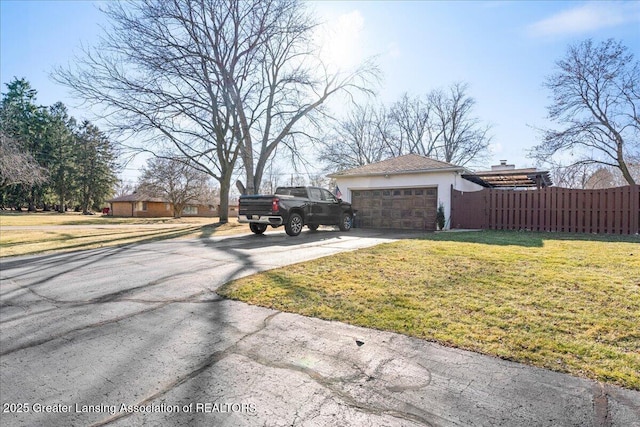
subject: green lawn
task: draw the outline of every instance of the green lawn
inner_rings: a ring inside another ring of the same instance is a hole
[[[0,217],[0,257],[80,250],[174,238],[204,238],[214,235],[222,235],[248,232],[248,227],[231,218],[227,224],[218,224],[218,218],[122,218],[98,215],[85,215],[74,213],[59,214],[50,212],[29,213],[1,212]],[[20,229],[12,229],[6,227],[28,227]]]
[[[640,390],[640,240],[637,236],[617,237],[547,233],[488,232],[437,233],[418,240],[405,240],[270,271],[232,282],[218,291],[224,296],[279,310],[396,332],[482,353]]]

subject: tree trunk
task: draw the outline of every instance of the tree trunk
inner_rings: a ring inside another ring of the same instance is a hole
[[[230,189],[230,179],[222,179],[220,182],[220,194],[219,217],[219,222],[223,224],[228,222],[229,199]]]
[[[59,212],[64,214],[65,210],[64,190],[60,189],[59,192]]]
[[[632,175],[627,166],[627,165],[622,156],[621,150],[620,148],[618,155],[619,167],[623,175],[623,176],[628,183],[628,184],[632,186],[636,184],[634,179]]]
[[[36,196],[35,191],[36,191],[33,187],[30,192],[30,196],[28,202],[28,211],[31,212],[35,212],[36,210]]]

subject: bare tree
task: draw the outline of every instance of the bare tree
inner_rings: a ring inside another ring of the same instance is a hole
[[[369,92],[370,79],[375,79],[378,75],[375,67],[369,61],[353,71],[345,73],[330,73],[319,59],[319,55],[312,42],[313,31],[316,24],[298,0],[268,1],[255,1],[264,8],[268,31],[261,35],[264,42],[255,51],[251,65],[253,72],[233,79],[231,97],[238,113],[238,126],[242,158],[246,177],[246,192],[252,194],[259,190],[266,164],[279,146],[288,149],[294,158],[298,155],[300,141],[312,138],[310,130],[320,128],[323,116],[322,106],[329,99],[338,94],[350,95],[355,91]],[[229,39],[221,42],[235,45],[235,40]]]
[[[260,193],[265,194],[274,194],[276,188],[280,185],[280,181],[281,175],[283,175],[282,171],[278,166],[274,164],[274,159],[271,159],[268,163],[268,165],[265,171],[265,178],[263,181],[260,191]]]
[[[32,186],[44,183],[47,179],[47,171],[39,165],[35,158],[14,139],[0,131],[0,188],[12,185],[21,184],[27,186]]]
[[[317,123],[319,107],[332,95],[360,88],[372,68],[365,67],[347,75],[329,75],[317,60],[309,46],[314,23],[299,0],[176,0],[168,1],[141,0],[126,2],[109,2],[105,11],[113,24],[95,49],[85,51],[76,69],[58,69],[55,73],[56,80],[72,88],[78,96],[105,107],[104,117],[110,120],[112,129],[136,136],[144,145],[133,147],[157,154],[166,148],[162,142],[168,141],[197,168],[220,181],[221,222],[225,222],[232,176],[238,157],[242,159],[246,176],[246,192],[253,193],[259,188],[266,163],[281,143],[295,152],[298,139],[311,124]]]
[[[391,136],[388,127],[386,140],[390,142],[389,147],[392,154],[397,155],[412,153],[418,154],[426,156],[431,156],[435,154],[435,144],[437,135],[433,135],[433,129],[430,114],[432,107],[428,100],[420,97],[410,97],[406,92],[400,100],[393,104],[388,115],[388,119],[391,125]]]
[[[339,123],[337,135],[330,136],[323,147],[320,159],[332,170],[342,170],[359,166],[402,155],[413,153],[460,165],[466,165],[472,162],[477,163],[486,158],[491,137],[489,136],[490,126],[482,124],[479,119],[473,116],[474,99],[467,95],[468,85],[460,83],[451,84],[448,91],[438,89],[431,91],[426,97],[412,97],[406,94],[388,109],[383,106],[377,108],[370,106],[362,107],[356,106],[347,119]]]
[[[387,144],[387,136],[382,133],[380,125],[387,119],[384,110],[379,113],[370,105],[364,106],[355,106],[347,118],[339,122],[335,129],[335,132],[330,134],[321,149],[320,160],[328,166],[328,170],[335,171],[356,167],[379,161],[390,155]]]
[[[217,38],[224,29],[218,27],[221,20],[230,20],[230,16],[219,13],[219,9],[234,5],[213,0],[183,1],[167,1],[142,0],[127,2],[108,2],[104,11],[112,24],[95,48],[85,50],[73,69],[57,68],[53,78],[69,87],[80,97],[103,108],[103,121],[110,123],[110,130],[121,134],[121,138],[140,142],[129,148],[157,155],[167,150],[176,150],[184,157],[190,159],[192,165],[220,182],[221,202],[221,222],[226,222],[230,182],[239,152],[239,147],[234,137],[235,111],[229,98],[227,73],[220,69],[230,65],[243,52],[250,56],[251,42],[247,45],[241,38],[248,38],[251,34],[238,34],[237,52],[235,58],[230,52],[220,52],[223,47],[217,44]],[[226,62],[217,64],[218,57],[227,55]]]
[[[214,202],[205,198],[210,194],[209,175],[191,166],[189,159],[185,158],[158,157],[150,159],[139,180],[138,191],[146,195],[164,199],[173,205],[173,214],[174,218],[180,218],[186,205],[196,203]]]
[[[640,155],[640,121],[638,113],[640,109],[640,65],[620,42],[610,39],[597,45],[590,39],[578,44],[570,46],[564,58],[556,62],[557,72],[546,79],[545,86],[552,91],[553,102],[548,108],[549,118],[563,126],[561,130],[545,129],[543,141],[533,149],[532,156],[545,160],[558,153],[568,152],[581,154],[575,163],[589,163],[613,167],[620,170],[627,183],[632,185],[636,182],[628,166],[628,157]]]
[[[548,161],[552,182],[558,187],[579,189],[583,189],[587,188],[588,182],[590,177],[596,170],[595,164],[581,163],[565,165]]]
[[[628,184],[618,168],[607,166],[600,166],[588,177],[585,188],[593,189],[619,187]],[[627,166],[632,176],[636,182],[640,179],[640,163],[627,162]]]
[[[115,197],[119,197],[131,194],[132,193],[136,190],[136,186],[130,183],[126,182],[122,180],[118,180],[114,185],[114,195]]]
[[[432,112],[433,120],[433,135],[437,159],[450,163],[463,166],[473,162],[477,163],[486,157],[491,139],[489,133],[491,126],[482,124],[479,119],[473,116],[473,108],[475,104],[475,100],[467,94],[468,88],[467,83],[454,83],[449,88],[448,92],[441,90],[433,90],[428,97]]]
[[[327,177],[323,174],[314,174],[309,177],[309,185],[328,189],[333,191],[332,184],[335,185],[335,181]]]

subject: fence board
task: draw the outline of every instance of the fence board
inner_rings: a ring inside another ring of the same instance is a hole
[[[638,234],[640,229],[640,186],[636,185],[599,190],[581,190],[552,187],[535,190],[508,190],[486,189],[476,192],[462,192],[452,189],[451,223],[453,228],[520,229],[540,231],[616,234]]]

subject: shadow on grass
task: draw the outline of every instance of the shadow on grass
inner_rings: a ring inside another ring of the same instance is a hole
[[[589,234],[522,231],[500,230],[483,230],[481,231],[453,231],[428,234],[419,238],[423,240],[486,244],[489,245],[535,247],[542,247],[545,240],[589,241],[599,242],[632,243],[640,243],[640,236],[636,235]]]
[[[216,290],[219,295],[230,299],[244,301],[253,304],[277,310],[299,313],[305,315],[317,316],[318,313],[311,309],[320,305],[328,298],[326,292],[306,286],[298,285],[284,273],[277,271],[265,271],[260,273],[264,278],[264,283],[269,283],[269,288],[267,292],[271,293],[275,291],[279,294],[276,298],[263,296],[261,291],[254,287],[249,288],[250,294],[246,294],[242,288],[235,289],[235,281],[226,283]]]
[[[216,223],[202,226],[201,229],[201,233],[199,237],[202,238],[208,238],[212,236],[219,228],[228,224],[229,223],[224,223],[218,222]]]
[[[65,252],[88,249],[93,249],[97,247],[118,247],[143,244],[156,241],[176,238],[195,233],[195,232],[202,227],[195,226],[178,229],[180,230],[163,230],[146,233],[133,236],[127,234],[120,237],[107,238],[102,241],[98,240],[92,240],[88,242],[78,243],[74,243],[74,240],[85,237],[98,237],[94,235],[88,236],[78,236],[70,234],[65,234],[59,235],[52,239],[47,239],[42,241],[68,241],[70,244],[64,244],[56,248],[36,250],[9,256],[22,256],[35,255],[54,252]],[[25,243],[13,244],[4,244],[0,247],[18,246]],[[108,236],[115,236],[112,232]],[[6,258],[4,254],[0,258]],[[36,242],[30,242],[31,244]]]

